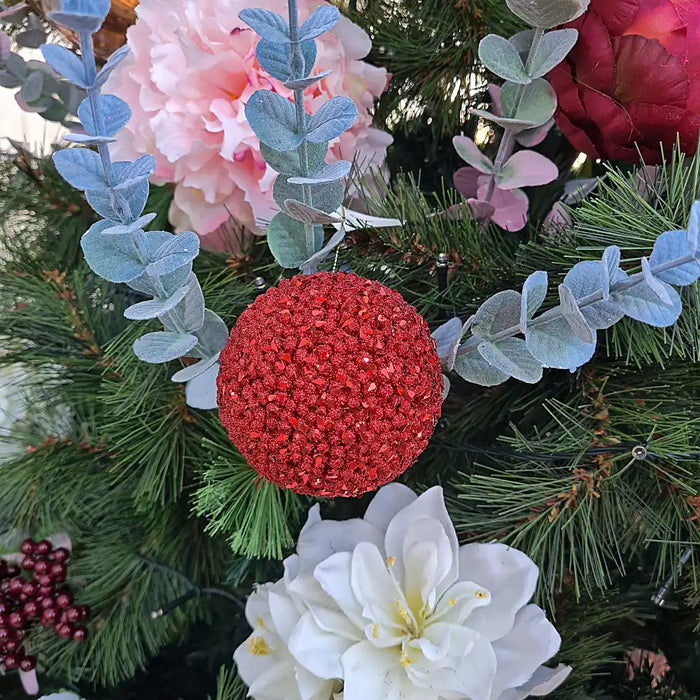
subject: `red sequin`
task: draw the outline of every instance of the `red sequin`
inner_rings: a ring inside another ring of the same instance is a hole
[[[411,465],[425,447],[440,415],[442,384],[440,362],[424,319],[395,291],[356,275],[338,272],[293,277],[258,297],[238,320],[221,355],[221,367],[217,381],[220,418],[232,441],[258,473],[281,487],[316,496],[356,496],[389,482]]]

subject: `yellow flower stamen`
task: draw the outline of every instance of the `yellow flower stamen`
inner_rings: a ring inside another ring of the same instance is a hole
[[[266,641],[261,637],[251,637],[248,641],[247,646],[250,653],[255,656],[264,656],[269,655],[270,649]]]
[[[403,651],[401,654],[401,664],[404,669],[407,665],[415,663],[414,662],[414,661],[407,656]]]
[[[372,636],[375,640],[379,637],[379,628],[378,624],[374,624],[373,627],[372,632]]]
[[[412,625],[412,620],[407,610],[403,607],[398,599],[394,601],[394,602],[400,616],[405,623],[410,626]]]
[[[264,628],[264,624],[262,619],[263,618],[259,617],[256,619],[256,623],[258,627]]]
[[[448,601],[450,606],[452,606],[456,605],[457,601],[453,598],[450,598]]]
[[[477,599],[482,600],[488,597],[488,595],[485,591],[481,590],[477,590],[474,594],[474,597]]]
[[[387,558],[387,567],[389,568],[393,567],[393,566],[395,562],[395,557],[391,556]]]

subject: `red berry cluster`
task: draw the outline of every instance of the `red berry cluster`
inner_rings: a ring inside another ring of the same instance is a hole
[[[262,295],[240,316],[221,355],[221,365],[217,383],[221,421],[237,448],[257,472],[281,487],[316,496],[356,496],[387,483],[411,465],[425,448],[441,413],[442,383],[440,360],[426,323],[398,292],[353,274],[324,272],[285,280]]]
[[[61,585],[66,580],[66,571],[70,553],[66,548],[54,548],[48,540],[35,541],[27,539],[21,543],[20,550],[24,557],[19,565],[0,559],[0,669],[30,671],[36,666],[36,658],[26,654],[23,644],[32,625],[38,622],[44,626],[51,626],[59,637],[82,641],[87,638],[87,628],[75,624],[89,617],[89,607],[73,605],[72,594]]]

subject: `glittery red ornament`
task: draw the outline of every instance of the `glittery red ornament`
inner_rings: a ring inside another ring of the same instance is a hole
[[[221,366],[217,381],[220,418],[234,444],[257,472],[280,487],[315,496],[356,496],[389,482],[411,465],[424,449],[440,415],[442,383],[440,361],[425,321],[396,291],[350,273],[321,273],[287,279],[257,298],[239,318],[221,355]]]

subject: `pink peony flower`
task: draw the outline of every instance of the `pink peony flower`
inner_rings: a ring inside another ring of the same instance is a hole
[[[254,54],[258,36],[238,19],[238,12],[252,5],[284,13],[285,4],[278,0],[154,0],[142,0],[137,8],[138,20],[128,31],[127,38],[131,53],[112,74],[104,91],[122,97],[133,109],[133,116],[112,149],[115,157],[123,161],[148,152],[156,157],[155,184],[172,183],[176,186],[169,219],[178,230],[190,228],[204,237],[232,217],[251,229],[271,218],[278,209],[272,198],[272,184],[277,174],[261,158],[259,142],[245,119],[244,104],[257,89],[272,89],[289,98],[292,93],[260,69]],[[347,95],[357,103],[359,118],[353,127],[330,145],[329,160],[357,158],[360,164],[381,167],[392,137],[371,126],[373,101],[387,88],[387,71],[362,61],[371,48],[371,40],[362,29],[343,16],[335,28],[317,39],[318,54],[313,73],[332,68],[332,73],[305,92],[307,112],[314,112],[332,96]],[[321,4],[322,0],[299,0],[301,22]]]

